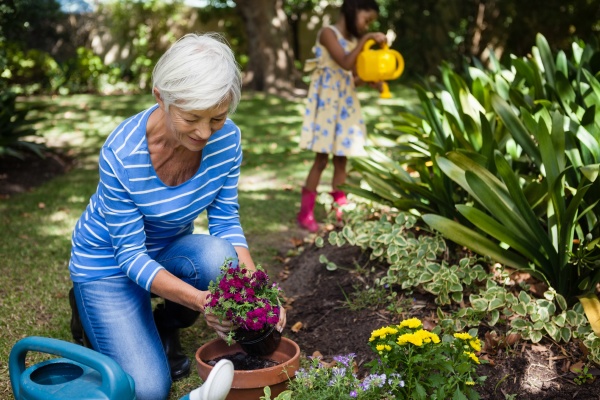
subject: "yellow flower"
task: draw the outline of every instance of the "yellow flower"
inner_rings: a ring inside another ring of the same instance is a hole
[[[388,351],[392,351],[390,350],[392,349],[390,345],[386,345],[380,344],[376,346],[376,349],[381,355],[384,350]]]
[[[392,327],[388,326],[389,327],[383,327],[379,329],[372,331],[371,336],[369,339],[369,343],[377,339],[385,339],[388,334],[395,334],[399,331],[398,330]]]
[[[481,351],[481,342],[479,339],[475,338],[474,339],[469,341],[470,346],[477,352]]]
[[[475,382],[473,381],[466,381],[465,384],[470,386],[474,386],[475,384]]]
[[[470,340],[474,338],[468,333],[455,333],[454,336],[456,338],[464,340]]]
[[[400,328],[407,327],[413,329],[414,329],[418,328],[422,326],[422,322],[417,318],[409,318],[411,319],[404,320],[398,325]]]
[[[467,355],[477,364],[480,364],[480,362],[478,358],[474,353],[470,352],[463,352]]]
[[[408,343],[412,343],[414,345],[419,347],[423,345],[423,339],[419,335],[411,334],[413,333],[408,333],[402,335],[398,337],[397,342],[399,345],[403,345]]]
[[[431,342],[435,343],[439,343],[440,341],[439,336],[436,334],[423,329],[421,329],[415,332],[414,331],[414,335],[420,338],[424,343],[429,343]]]

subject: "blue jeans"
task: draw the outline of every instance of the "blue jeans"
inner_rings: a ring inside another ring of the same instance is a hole
[[[83,327],[94,349],[114,359],[135,381],[136,396],[138,400],[156,399],[167,400],[172,383],[169,366],[154,319],[150,293],[125,276],[113,279],[104,279],[90,282],[74,283],[74,293]],[[227,240],[207,235],[192,234],[180,238],[161,251],[156,259],[166,270],[200,290],[207,290],[209,282],[219,275],[221,266],[226,258],[238,258],[234,248]],[[170,320],[162,322],[175,329],[191,326],[198,317],[199,313],[172,302],[165,302]]]

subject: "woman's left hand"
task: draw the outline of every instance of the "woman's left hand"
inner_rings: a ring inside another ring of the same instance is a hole
[[[281,333],[285,327],[286,323],[286,311],[284,307],[280,305],[280,309],[279,320],[278,324],[276,325],[276,329]]]

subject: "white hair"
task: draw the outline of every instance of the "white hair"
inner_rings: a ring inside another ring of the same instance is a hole
[[[167,110],[172,103],[185,110],[205,110],[213,108],[225,102],[229,102],[229,111],[234,112],[241,98],[241,73],[232,51],[223,37],[217,33],[206,33],[204,34],[187,34],[175,42],[161,57],[155,66],[153,72],[153,88],[158,90]]]

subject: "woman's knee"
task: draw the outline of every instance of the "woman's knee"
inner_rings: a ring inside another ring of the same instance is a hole
[[[201,290],[206,290],[210,281],[215,279],[220,273],[220,269],[226,260],[231,259],[235,259],[237,264],[237,254],[232,244],[228,241],[224,239],[209,235],[199,234],[193,234],[178,240],[178,243],[171,247],[156,260],[160,263],[170,272]]]

